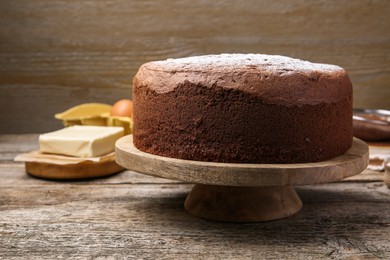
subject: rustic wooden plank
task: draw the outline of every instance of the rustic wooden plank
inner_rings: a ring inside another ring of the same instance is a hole
[[[8,187],[12,186],[19,185],[26,187],[35,186],[42,186],[46,185],[50,186],[54,183],[62,183],[65,187],[69,185],[75,184],[82,185],[108,185],[131,184],[161,184],[184,183],[182,182],[155,177],[148,176],[138,173],[131,171],[124,171],[120,173],[106,177],[91,179],[87,180],[71,181],[59,181],[36,178],[27,174],[25,168],[23,164],[13,164],[1,165],[0,163],[0,168],[1,180],[0,187]]]
[[[32,259],[53,258],[57,257],[70,258],[147,258],[157,259],[164,258],[175,259],[179,258],[276,259],[367,259],[390,258],[390,244],[388,240],[390,229],[390,190],[381,182],[348,182],[299,187],[296,189],[304,204],[302,211],[292,217],[277,221],[261,223],[239,224],[209,221],[194,217],[184,211],[183,202],[193,185],[148,176],[128,171],[106,178],[75,182],[48,181],[31,177],[25,173],[23,164],[9,162],[0,155],[0,190],[0,259],[25,258],[26,254]],[[7,152],[24,151],[35,145],[36,135],[0,135],[0,153]]]
[[[0,165],[5,164],[10,164],[14,163],[13,160],[16,155],[20,153],[24,153],[39,149],[38,148],[38,135],[34,134],[27,135],[0,135]]]
[[[25,134],[23,135],[0,135],[0,167],[10,167],[14,165],[16,169],[12,168],[11,171],[12,173],[5,172],[5,174],[11,178],[17,168],[16,172],[22,171],[23,173],[24,169],[23,164],[12,161],[16,155],[20,153],[26,153],[38,149],[38,134]],[[343,180],[341,181],[350,181],[354,182],[359,181],[383,181],[383,172],[378,172],[367,169],[360,174]],[[124,179],[117,179],[119,181],[127,182],[126,178]],[[164,180],[167,182],[176,182],[172,181]],[[155,177],[147,177],[152,179]],[[158,179],[165,180],[160,178]]]
[[[1,187],[0,192],[0,230],[2,247],[0,257],[23,257],[28,254],[31,258],[74,257],[93,257],[166,258],[230,258],[251,259],[255,258],[280,259],[314,258],[320,259],[354,257],[367,258],[390,258],[390,245],[387,240],[390,229],[389,215],[390,211],[388,190],[383,190],[383,184],[338,184],[301,187],[298,191],[304,202],[304,209],[295,216],[280,221],[250,224],[237,224],[208,221],[193,217],[184,211],[183,204],[185,197],[191,186],[182,184],[150,185],[86,185],[51,183],[53,184],[26,188],[22,186]]]
[[[250,52],[286,55],[319,62],[333,63],[345,67],[349,72],[355,88],[354,101],[356,107],[368,107],[389,108],[390,89],[386,86],[390,83],[389,71],[390,35],[388,34],[390,2],[382,0],[336,1],[284,1],[273,2],[251,0],[245,1],[200,1],[176,0],[169,3],[154,0],[148,1],[103,0],[97,1],[27,0],[9,1],[0,1],[0,23],[5,26],[0,27],[0,118],[4,124],[0,124],[0,133],[19,133],[48,131],[60,127],[59,123],[52,119],[53,114],[76,104],[92,101],[111,103],[120,98],[130,97],[131,80],[140,64],[151,60],[202,54],[228,52]]]
[[[20,135],[12,134],[10,135],[0,135],[0,154],[7,153],[20,153],[27,152],[38,149],[38,135],[36,134],[28,134]],[[0,161],[4,160],[3,154],[1,157],[0,155]]]
[[[131,97],[130,88],[126,89],[99,88],[77,87],[49,86],[39,86],[28,84],[30,85],[14,85],[9,88],[0,86],[0,106],[5,105],[0,112],[0,119],[4,122],[0,126],[0,133],[7,133],[11,134],[24,132],[37,133],[47,132],[59,129],[63,127],[62,122],[54,118],[54,114],[62,112],[71,107],[82,103],[95,102],[101,102],[109,104],[113,104],[118,99]]]

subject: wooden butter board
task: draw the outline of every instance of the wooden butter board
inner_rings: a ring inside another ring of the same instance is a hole
[[[205,162],[186,160],[165,157],[142,152],[133,145],[132,135],[120,138],[116,143],[116,161],[122,166],[128,169],[148,175],[170,179],[178,180],[196,184],[187,197],[184,206],[188,212],[198,217],[220,221],[239,222],[258,222],[278,219],[290,216],[298,212],[302,208],[302,203],[292,186],[297,185],[304,185],[325,183],[340,180],[360,173],[367,167],[369,158],[368,144],[354,137],[352,147],[344,154],[330,160],[312,163],[286,164],[261,164]]]
[[[113,155],[103,159],[103,160],[96,162],[87,160],[78,163],[70,164],[64,164],[66,165],[52,163],[42,162],[25,162],[26,172],[30,175],[40,178],[54,180],[75,180],[95,178],[107,176],[117,173],[125,169],[119,165],[115,162],[115,158],[114,153]]]

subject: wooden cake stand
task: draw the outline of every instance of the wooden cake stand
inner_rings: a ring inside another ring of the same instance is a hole
[[[134,147],[131,135],[120,138],[116,143],[116,162],[125,168],[148,175],[177,180],[196,184],[187,197],[184,206],[189,213],[199,217],[220,221],[243,222],[257,222],[273,220],[288,217],[298,212],[302,206],[302,202],[292,186],[325,183],[339,180],[362,172],[368,166],[368,145],[361,140],[354,138],[352,147],[346,153],[331,160],[313,163],[291,164],[251,164],[206,162],[177,159],[159,156],[143,152]]]

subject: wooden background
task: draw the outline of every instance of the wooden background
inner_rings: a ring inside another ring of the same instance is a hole
[[[320,1],[298,0],[267,1],[251,0],[234,1],[182,0],[165,1],[153,0],[140,1],[118,0],[77,0],[0,0],[0,133],[37,133],[58,129],[62,125],[53,118],[53,114],[78,104],[88,102],[112,103],[119,98],[131,98],[131,81],[141,63],[153,60],[194,55],[231,52],[281,54],[317,62],[337,64],[347,69],[354,85],[354,107],[390,108],[390,0],[324,0]]]

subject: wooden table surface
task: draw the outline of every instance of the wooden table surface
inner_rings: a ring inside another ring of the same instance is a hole
[[[37,135],[0,135],[0,258],[95,258],[198,259],[379,259],[390,259],[390,191],[379,178],[368,181],[360,178],[329,184],[298,187],[296,189],[304,204],[302,211],[287,219],[262,223],[235,224],[210,221],[191,216],[183,208],[184,201],[192,186],[191,184],[151,177],[128,171],[106,178],[85,181],[71,182],[48,181],[31,177],[26,174],[22,163],[17,163],[12,160],[16,154],[37,149]]]

